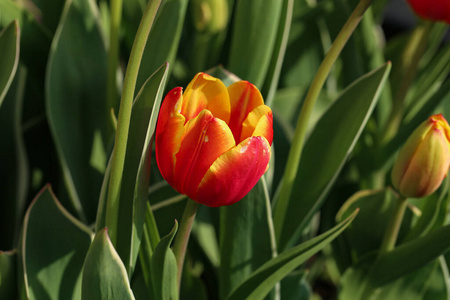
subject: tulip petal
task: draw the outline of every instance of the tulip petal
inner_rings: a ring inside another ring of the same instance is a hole
[[[181,108],[182,92],[182,88],[174,88],[168,93],[163,102],[159,114],[155,137],[156,151],[156,160],[161,173],[163,177],[169,184],[173,185],[174,181],[174,171],[176,159],[176,153],[179,151],[181,139],[184,133],[184,128],[185,118],[179,112]]]
[[[230,120],[228,123],[237,143],[241,141],[240,139],[241,135],[242,128],[242,124],[247,117],[249,113],[255,109],[255,108],[264,104],[262,96],[258,89],[252,84],[246,81],[240,81],[233,84],[228,87],[228,92],[230,96],[231,108],[231,113]]]
[[[269,142],[263,137],[258,137],[254,136],[247,139],[223,154],[214,162],[205,175],[200,184],[193,200],[208,206],[215,207],[233,204],[243,198],[255,185],[267,169],[271,154]]]
[[[207,109],[216,117],[228,123],[230,116],[230,103],[227,89],[221,80],[204,73],[198,73],[189,84],[184,93],[184,98],[181,113],[185,116],[186,120],[194,119],[203,109]]]
[[[273,118],[271,109],[265,105],[261,105],[249,113],[246,119],[242,124],[242,130],[240,140],[244,140],[251,136],[261,136],[265,137],[268,141],[271,146],[273,138]]]
[[[450,151],[445,133],[441,130],[434,128],[429,131],[427,136],[424,140],[418,147],[410,162],[410,163],[401,180],[399,188],[403,195],[409,197],[422,197],[431,194],[438,188],[445,177],[448,171],[450,163]]]
[[[226,123],[222,120],[214,117],[211,112],[203,109],[197,117],[187,122],[185,128],[185,133],[181,142],[181,146],[176,156],[177,160],[175,167],[175,173],[178,181],[176,185],[179,192],[192,197],[205,174],[216,159],[222,154],[235,146],[235,142],[232,134]]]

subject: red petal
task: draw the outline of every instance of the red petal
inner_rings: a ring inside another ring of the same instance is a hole
[[[256,108],[251,112],[250,112],[245,120],[242,125],[242,130],[240,140],[244,140],[251,136],[261,136],[265,137],[268,141],[271,146],[273,138],[273,118],[271,109],[265,105],[261,105]]]
[[[216,159],[222,154],[236,145],[230,130],[225,122],[215,117],[207,110],[203,110],[197,117],[189,121],[185,127],[185,134],[183,138],[179,152],[176,156],[177,160],[175,168],[175,174],[177,185],[180,189],[178,191],[191,197],[193,196],[200,182],[207,171]]]
[[[181,105],[182,95],[182,88],[174,88],[168,93],[163,102],[160,111],[157,124],[155,137],[156,159],[159,169],[163,177],[169,184],[173,185],[174,183],[173,175],[176,161],[176,154],[179,150],[182,137],[184,133],[184,128],[185,118],[179,113]]]
[[[237,146],[224,153],[214,162],[205,175],[200,184],[197,193],[192,199],[200,203],[208,206],[215,207],[233,204],[243,198],[255,185],[267,169],[271,154],[269,142],[263,137],[250,137],[242,142]]]
[[[247,118],[248,114],[257,107],[264,104],[262,96],[258,89],[252,84],[246,81],[240,81],[233,84],[228,87],[228,92],[230,96],[231,106],[231,111],[230,120],[228,123],[237,143],[241,141],[240,136],[241,138],[242,125],[243,121]]]
[[[181,113],[189,120],[197,116],[203,109],[207,109],[216,117],[221,119],[226,122],[228,122],[230,117],[230,102],[227,89],[223,83],[218,79],[204,73],[198,73],[190,83],[184,93],[184,98]]]

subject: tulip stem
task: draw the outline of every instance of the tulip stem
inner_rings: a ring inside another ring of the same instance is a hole
[[[148,37],[158,9],[162,0],[150,0],[143,14],[133,45],[128,63],[124,81],[118,117],[117,129],[111,163],[111,172],[108,191],[106,218],[106,225],[109,229],[108,233],[113,245],[117,246],[118,225],[121,183],[124,166],[126,149],[128,140],[128,134],[130,123],[132,106],[138,73],[144,50]]]
[[[198,203],[188,198],[186,205],[174,243],[173,247],[173,251],[176,259],[178,268],[177,275],[178,288],[180,288],[181,279],[183,268],[186,251],[192,227],[196,214],[198,207]]]
[[[407,198],[401,195],[397,200],[396,205],[392,214],[381,245],[380,250],[378,255],[379,257],[388,252],[394,249],[396,243],[400,228],[407,205]]]
[[[274,218],[274,223],[278,245],[280,250],[284,247],[281,243],[287,242],[284,236],[282,239],[282,232],[284,225],[285,215],[287,211],[290,197],[300,161],[309,120],[315,103],[334,64],[348,40],[358,25],[364,14],[374,0],[361,0],[339,33],[321,64],[311,85],[302,107],[298,120],[286,166],[287,166],[280,186],[280,193],[275,207]]]

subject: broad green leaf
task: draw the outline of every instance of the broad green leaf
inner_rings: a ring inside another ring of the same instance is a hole
[[[294,0],[283,0],[282,10],[280,16],[280,23],[278,27],[274,48],[270,65],[269,66],[262,92],[265,98],[265,105],[271,106],[278,84],[279,79],[282,66],[286,50],[292,21],[292,16]]]
[[[17,267],[16,265],[17,253],[15,250],[7,252],[0,251],[0,299],[17,299],[17,294],[16,296],[18,290],[16,276],[16,271]]]
[[[5,27],[15,20],[17,20],[21,29],[21,35],[20,40],[21,48],[20,59],[26,66],[30,76],[37,82],[35,83],[44,86],[44,74],[46,67],[47,59],[51,44],[52,34],[43,26],[41,22],[37,21],[31,13],[23,6],[23,2],[8,0],[0,0],[0,10],[1,14],[0,21],[0,25]]]
[[[126,269],[119,256],[112,244],[107,233],[107,227],[97,233],[90,247],[83,267],[82,286],[82,290],[81,299],[86,300],[102,300],[106,299],[111,300],[133,300],[135,299],[128,280]]]
[[[279,246],[282,250],[287,246],[292,246],[299,238],[302,231],[309,223],[312,217],[319,209],[325,199],[327,193],[336,179],[348,156],[351,152],[375,106],[384,83],[390,70],[390,62],[365,75],[350,85],[323,115],[316,125],[305,145],[293,188],[292,195],[287,204],[286,215],[280,219],[280,223],[274,226],[282,226],[282,234],[279,238],[280,242]],[[282,203],[277,202],[276,211]]]
[[[17,69],[19,59],[20,39],[20,31],[18,22],[17,20],[12,22],[5,28],[0,32],[0,67],[0,107],[12,82]]]
[[[151,265],[152,285],[155,299],[168,300],[174,300],[178,299],[177,270],[177,264],[175,256],[170,246],[171,243],[178,229],[178,224],[175,220],[175,224],[172,230],[167,236],[163,237],[153,253]]]
[[[400,245],[390,252],[382,256],[373,267],[370,276],[371,281],[375,287],[378,287],[386,284],[424,266],[446,252],[450,247],[450,225],[447,225],[431,232],[425,236],[402,244]]]
[[[396,195],[393,190],[389,188],[379,190],[364,190],[356,193],[343,204],[336,217],[336,222],[341,222],[351,214],[358,207],[360,211],[357,217],[343,234],[342,238],[348,245],[347,249],[351,252],[351,256],[357,261],[366,255],[379,249],[387,227],[387,225],[394,210],[397,199]],[[409,229],[409,222],[404,221],[401,228],[398,239],[401,240]],[[405,215],[405,219],[409,220],[411,216],[409,209]]]
[[[307,273],[305,272],[293,272],[286,276],[281,282],[281,299],[289,299],[306,300],[311,299],[311,295],[312,291],[306,277]]]
[[[24,218],[22,237],[19,245],[18,252],[21,263],[21,277],[25,285],[25,291],[27,299],[68,299],[81,299],[81,273],[85,257],[91,242],[91,231],[84,225],[67,212],[56,199],[49,186],[45,186],[32,202]]]
[[[230,295],[227,299],[231,300],[238,299],[261,299],[270,292],[277,282],[278,282],[316,253],[322,249],[338,236],[353,220],[357,214],[356,210],[351,216],[333,228],[319,236],[283,252],[277,257],[272,259],[266,263],[257,270],[251,274],[251,276],[238,286]]]
[[[20,66],[15,77],[3,104],[0,108],[0,147],[1,151],[0,160],[0,178],[3,178],[0,182],[0,207],[0,249],[7,250],[16,247],[26,203],[28,194],[29,180],[29,169],[24,141],[22,121],[24,94],[26,79],[26,69]]]
[[[92,222],[95,218],[102,179],[106,167],[107,157],[112,139],[112,134],[109,125],[110,112],[106,105],[105,95],[106,69],[106,52],[98,21],[98,15],[93,0],[75,0],[67,1],[52,45],[46,77],[46,88],[47,96],[46,101],[47,115],[59,157],[67,190],[71,201],[79,216],[84,222]]]
[[[158,12],[147,41],[139,71],[136,87],[140,88],[148,76],[157,70],[161,64],[167,62],[171,65],[175,63],[175,58],[180,40],[187,8],[188,0],[165,0]]]
[[[278,30],[281,11],[283,2],[279,0],[265,0],[258,2],[250,0],[241,0],[236,2],[235,8],[234,21],[232,26],[233,30],[231,38],[231,48],[229,58],[228,69],[240,77],[254,84],[260,89],[263,85],[270,63]]]
[[[414,226],[409,232],[406,238],[407,240],[411,240],[416,237],[425,235],[433,229],[443,226],[446,217],[449,197],[448,198],[449,182],[448,178],[446,178],[437,192],[421,200],[423,207],[420,207],[422,212],[421,216],[418,219]]]
[[[425,266],[413,272],[407,273],[404,277],[391,281],[386,285],[378,289],[369,289],[365,290],[367,282],[367,263],[365,267],[359,266],[355,268],[349,268],[344,274],[342,278],[341,287],[339,294],[339,300],[364,300],[368,299],[373,300],[419,300],[424,299],[424,295],[427,290],[429,290],[432,277],[430,277],[440,269],[438,261],[433,261]],[[434,283],[441,283],[435,278],[433,278]],[[371,298],[367,293],[367,291],[371,291]],[[374,263],[371,259],[366,262],[370,262]],[[366,292],[365,296],[362,292]]]
[[[233,205],[220,208],[220,248],[221,260],[219,272],[220,284],[219,289],[222,298],[225,298],[228,294],[245,280],[257,269],[273,257],[272,248],[270,238],[268,219],[268,212],[265,203],[265,188],[261,179],[252,190],[241,200]]]
[[[120,195],[120,206],[118,224],[117,250],[123,261],[131,277],[137,259],[144,226],[148,193],[148,189],[150,178],[150,162],[152,146],[152,137],[155,131],[157,118],[168,72],[168,64],[166,63],[155,72],[145,83],[143,87],[138,94],[133,105],[128,138]],[[157,228],[151,229],[157,232]]]

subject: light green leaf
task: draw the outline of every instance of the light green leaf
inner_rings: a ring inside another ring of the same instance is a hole
[[[99,194],[112,136],[109,124],[110,112],[106,105],[105,95],[106,71],[106,52],[98,21],[98,13],[92,0],[68,0],[66,4],[52,45],[46,77],[46,87],[47,97],[46,101],[47,115],[56,146],[62,169],[67,190],[73,205],[81,219],[86,222],[94,221],[97,208]]]
[[[446,252],[450,247],[450,225],[447,225],[429,233],[425,236],[402,244],[390,252],[380,257],[376,264],[375,263],[369,277],[374,287],[378,287],[388,283],[424,266]]]
[[[356,210],[350,217],[325,233],[295,247],[285,251],[275,258],[271,259],[257,270],[234,290],[227,299],[231,300],[238,299],[263,299],[278,282],[316,253],[322,249],[337,237],[353,220],[357,214]]]
[[[168,300],[178,300],[177,265],[175,256],[170,246],[171,243],[178,229],[178,224],[175,220],[175,224],[172,230],[167,236],[163,237],[153,253],[151,265],[152,285],[155,299]]]
[[[57,200],[49,186],[45,186],[32,202],[24,218],[22,238],[18,248],[20,261],[21,278],[24,283],[25,292],[27,299],[55,299],[79,300],[81,295],[81,271],[83,267],[83,263],[91,241],[91,231],[84,225],[68,213]]]
[[[229,56],[229,60],[228,69],[240,77],[251,82],[259,88],[261,88],[266,76],[270,63],[277,34],[283,1],[277,0],[265,0],[257,2],[250,0],[241,0],[236,2],[232,36],[231,39],[231,48]]]
[[[20,39],[20,31],[18,22],[17,20],[12,22],[5,28],[0,32],[0,67],[0,107],[12,82],[17,69],[19,59]]]
[[[234,289],[250,276],[253,272],[273,257],[266,206],[264,186],[261,179],[252,190],[241,200],[233,205],[220,208],[220,250],[221,260],[219,272],[220,282],[220,294],[224,298]]]
[[[152,137],[155,131],[157,118],[168,72],[168,64],[166,63],[157,70],[145,83],[143,87],[139,92],[133,105],[126,152],[125,162],[122,179],[120,195],[120,200],[121,206],[119,210],[117,243],[116,248],[124,263],[131,277],[136,262],[138,254],[144,226],[148,193],[148,189],[150,178],[150,162],[152,146]],[[150,229],[157,232],[157,228]]]
[[[18,291],[16,276],[16,271],[17,267],[16,266],[17,253],[15,250],[7,252],[0,251],[0,299],[17,299],[17,289]]]
[[[287,207],[285,217],[280,219],[282,223],[274,226],[282,226],[282,234],[279,238],[280,242],[280,249],[293,245],[299,238],[302,231],[320,207],[325,199],[327,193],[336,179],[348,156],[351,152],[375,106],[384,83],[390,70],[390,62],[365,75],[350,85],[323,115],[316,125],[305,145],[293,188],[292,194]]]
[[[90,247],[86,257],[85,263],[83,267],[82,288],[82,292],[81,299],[86,300],[120,300],[135,299],[128,280],[126,269],[111,242],[107,233],[107,228],[104,228],[96,234],[95,238]]]

